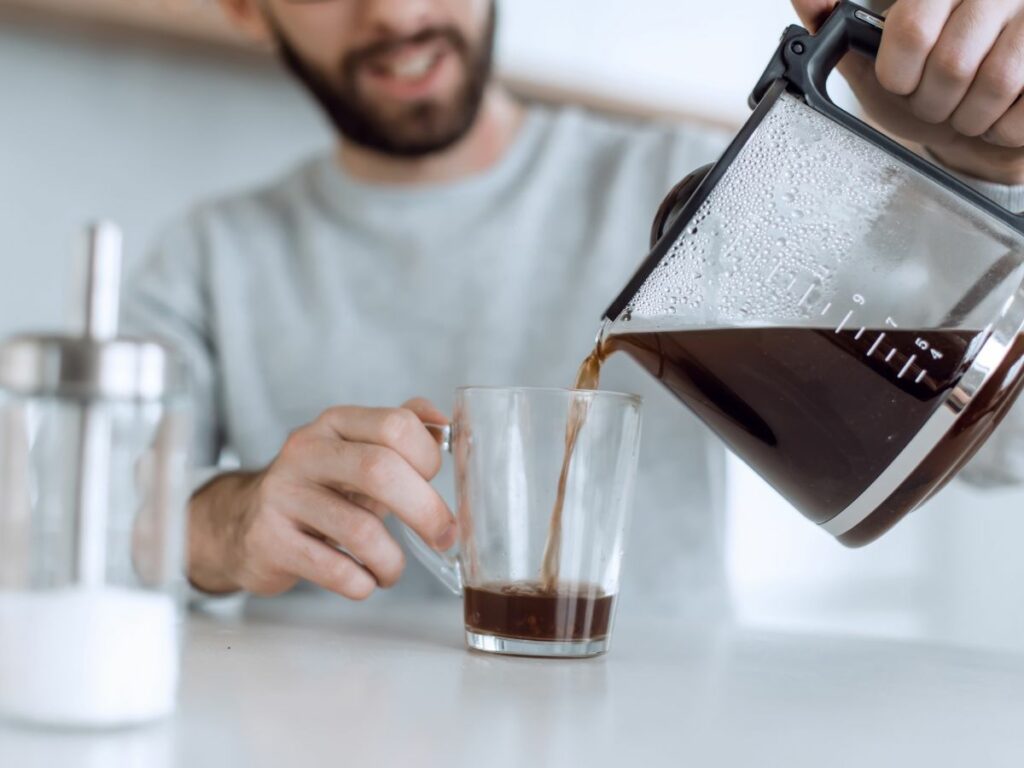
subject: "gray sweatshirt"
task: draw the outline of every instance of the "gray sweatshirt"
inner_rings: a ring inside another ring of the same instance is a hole
[[[124,321],[132,331],[165,338],[185,355],[194,372],[197,413],[196,464],[213,466],[224,448],[232,449],[244,468],[260,468],[273,458],[290,430],[310,421],[329,405],[396,406],[412,396],[425,396],[449,412],[455,387],[466,384],[570,386],[576,367],[591,348],[601,315],[646,253],[650,220],[668,189],[688,172],[718,156],[729,137],[691,127],[621,122],[571,109],[531,108],[521,133],[498,165],[479,175],[447,185],[401,187],[366,184],[347,177],[330,155],[314,158],[264,188],[199,207],[168,230],[130,281]],[[710,433],[634,363],[612,357],[602,386],[645,396],[645,420],[634,519],[623,577],[621,609],[666,610],[679,615],[706,615],[728,607],[723,564],[724,451]],[[405,577],[384,599],[425,595],[443,590],[411,559]],[[988,191],[1013,204],[1023,191],[992,186]],[[451,499],[450,479],[441,478],[441,488]]]

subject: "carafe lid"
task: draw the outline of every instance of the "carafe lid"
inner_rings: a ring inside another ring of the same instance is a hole
[[[85,234],[85,246],[78,258],[79,284],[76,291],[83,308],[78,314],[81,319],[81,333],[72,335],[48,334],[20,334],[0,343],[0,388],[22,396],[51,396],[82,400],[157,400],[184,392],[186,380],[184,367],[170,349],[153,340],[118,337],[118,324],[122,255],[122,236],[118,227],[108,221],[89,225]]]

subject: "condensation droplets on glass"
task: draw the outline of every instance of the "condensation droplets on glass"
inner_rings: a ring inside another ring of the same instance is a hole
[[[753,325],[765,318],[806,321],[817,303],[834,291],[835,277],[857,243],[864,240],[905,180],[905,171],[884,153],[812,110],[787,93],[777,103],[674,244],[637,293],[627,311],[633,324],[674,325],[685,319],[685,325]]]

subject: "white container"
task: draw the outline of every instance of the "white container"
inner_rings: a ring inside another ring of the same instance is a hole
[[[115,726],[154,720],[173,712],[178,676],[177,623],[175,601],[168,595],[150,591],[109,587],[95,590],[79,588],[0,593],[0,711],[10,718],[31,723],[76,726]]]
[[[178,672],[180,600],[182,582],[189,415],[183,372],[172,353],[157,343],[116,337],[120,236],[109,224],[92,228],[86,255],[86,332],[80,336],[20,336],[0,344],[0,717],[40,724],[81,727],[110,727],[154,720],[173,712]]]

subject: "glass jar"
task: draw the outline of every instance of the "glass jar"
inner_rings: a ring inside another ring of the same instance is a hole
[[[169,350],[152,341],[122,339],[88,325],[85,336],[20,336],[0,345],[0,715],[17,720],[71,726],[114,726],[152,720],[173,711],[177,684],[190,413],[183,370]]]

